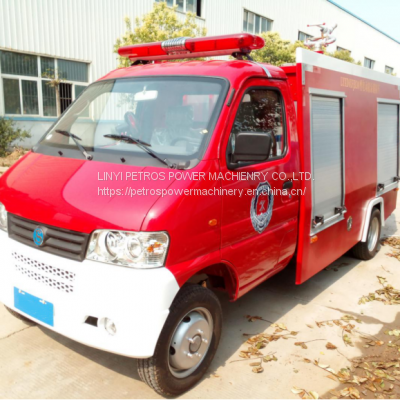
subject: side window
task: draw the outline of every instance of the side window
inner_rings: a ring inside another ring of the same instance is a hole
[[[280,91],[261,88],[259,89],[251,89],[247,91],[243,97],[237,112],[231,134],[231,140],[233,135],[244,132],[263,133],[270,135],[272,139],[272,143],[269,160],[281,157],[284,154],[286,138],[283,113],[283,103]]]

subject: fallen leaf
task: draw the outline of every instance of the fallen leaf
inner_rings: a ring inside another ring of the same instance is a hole
[[[340,395],[344,397],[349,397],[353,399],[361,399],[359,391],[355,388],[351,387],[349,387],[340,391]]]
[[[343,339],[346,345],[352,346],[352,347],[354,346],[352,341],[350,337],[346,334],[344,336],[343,334]]]
[[[386,377],[386,373],[382,370],[376,370],[375,369],[374,374],[377,376],[381,378],[385,378]]]
[[[354,375],[352,380],[348,382],[354,383],[358,385],[362,385],[361,384],[366,382],[368,379],[366,378],[355,375]]]
[[[331,343],[329,341],[326,345],[326,348],[332,350],[338,349],[337,348],[337,347]]]
[[[297,387],[293,387],[291,390],[291,392],[295,394],[299,394],[305,391],[304,390],[304,389],[299,388]]]
[[[377,389],[375,387],[372,383],[371,384],[365,385],[365,389],[366,388],[372,392],[376,392]]]
[[[276,327],[282,330],[287,330],[287,328],[285,324],[281,323],[275,323],[270,326],[272,327]]]
[[[379,284],[380,282],[383,286],[385,284],[387,280],[386,279],[386,278],[378,276],[377,277],[379,281]]]
[[[340,392],[334,389],[329,391],[332,395],[339,397],[340,397]]]
[[[268,355],[264,357],[263,360],[264,362],[277,361],[277,358],[273,355]]]
[[[253,322],[257,320],[262,320],[262,317],[258,316],[254,316],[246,315],[246,319],[247,318],[249,322]]]
[[[256,366],[252,368],[252,372],[256,373],[260,373],[264,371],[263,367],[261,366]]]
[[[304,389],[298,388],[299,387],[294,387],[291,389],[292,393],[297,394],[303,399],[319,399],[319,396],[317,392],[313,391],[309,391],[309,392]]]
[[[311,324],[306,324],[306,326],[312,329],[314,329],[314,326],[310,325]]]
[[[327,375],[327,378],[331,379],[335,381],[337,381],[337,377],[334,375]]]

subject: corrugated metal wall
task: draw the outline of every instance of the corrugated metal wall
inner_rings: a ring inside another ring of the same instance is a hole
[[[117,66],[113,52],[114,41],[125,32],[124,17],[128,16],[133,19],[150,11],[153,6],[154,0],[0,0],[0,48],[91,62],[91,79],[95,80]],[[336,44],[330,47],[334,50],[337,45],[350,50],[354,58],[363,62],[365,56],[376,61],[374,69],[383,72],[385,65],[393,67],[400,73],[400,45],[384,35],[325,0],[203,0],[203,20],[198,18],[198,23],[207,27],[208,35],[213,35],[240,32],[242,28],[243,12],[244,8],[273,20],[273,30],[279,32],[284,39],[297,40],[299,29],[312,35],[319,30],[307,28],[309,22],[338,22],[339,26],[335,33],[338,39]]]

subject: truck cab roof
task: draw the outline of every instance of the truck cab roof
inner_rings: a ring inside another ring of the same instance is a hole
[[[116,79],[157,75],[170,76],[178,76],[182,75],[218,77],[227,79],[233,85],[246,79],[252,77],[265,77],[266,75],[264,68],[268,70],[272,79],[287,79],[285,72],[280,68],[269,64],[252,62],[247,60],[215,60],[199,61],[172,62],[164,62],[151,64],[139,65],[117,69],[104,76],[101,80],[112,79]]]

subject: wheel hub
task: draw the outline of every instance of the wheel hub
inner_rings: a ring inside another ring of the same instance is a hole
[[[181,321],[177,327],[171,341],[170,345],[169,364],[171,373],[176,377],[183,378],[190,375],[202,362],[208,350],[212,336],[213,328],[213,324],[212,317],[209,311],[203,308],[198,308],[187,314]]]
[[[191,353],[196,353],[200,348],[202,343],[202,339],[200,335],[196,335],[192,338],[193,339],[188,341],[190,342],[189,349]]]

